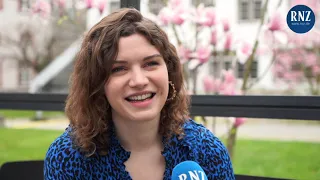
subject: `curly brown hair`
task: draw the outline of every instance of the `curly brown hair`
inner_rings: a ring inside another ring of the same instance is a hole
[[[186,92],[184,84],[182,69],[175,47],[170,43],[166,34],[157,24],[142,16],[138,10],[131,8],[123,8],[105,17],[90,29],[90,31],[86,34],[82,43],[81,48],[76,57],[73,72],[70,78],[70,85],[69,94],[67,98],[65,112],[70,120],[70,124],[73,129],[71,136],[76,146],[83,152],[89,156],[95,153],[102,155],[107,153],[109,147],[110,139],[113,123],[111,116],[111,107],[107,100],[104,90],[104,86],[110,75],[112,65],[118,53],[118,44],[121,37],[129,36],[137,33],[142,35],[153,45],[158,49],[167,65],[169,80],[173,82],[176,90],[176,97],[172,100],[167,102],[161,111],[161,115],[159,133],[168,139],[173,135],[183,135],[183,130],[182,126],[189,115],[189,97]],[[170,87],[168,98],[172,96],[173,89]]]

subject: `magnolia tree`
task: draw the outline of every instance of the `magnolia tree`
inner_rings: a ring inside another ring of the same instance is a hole
[[[319,45],[310,47],[302,46],[295,46],[289,49],[279,49],[281,48],[275,50],[275,54],[278,54],[274,60],[274,65],[272,71],[276,79],[279,84],[286,84],[291,90],[298,85],[302,85],[307,83],[308,88],[309,92],[303,94],[320,95],[320,72],[319,49]]]
[[[298,87],[305,84],[307,85],[309,91],[303,93],[303,94],[320,95],[320,42],[319,38],[314,38],[319,36],[320,34],[319,30],[316,27],[307,33],[303,34],[296,34],[294,33],[281,23],[278,23],[277,27],[286,39],[286,43],[281,43],[275,40],[271,43],[273,54],[273,64],[272,71],[274,75],[276,82],[282,85],[284,84],[291,88]],[[319,17],[320,3],[319,1],[309,1],[304,3],[312,8],[315,14],[316,18]],[[281,16],[278,16],[274,18],[280,22]],[[318,27],[318,24],[314,25]]]
[[[0,34],[0,57],[3,59],[9,59],[16,60],[27,67],[31,68],[34,72],[36,74],[42,70],[50,61],[54,59],[54,49],[61,44],[61,43],[65,38],[61,37],[64,35],[69,37],[74,36],[69,33],[74,33],[80,37],[85,29],[85,23],[86,17],[80,16],[82,15],[86,16],[86,13],[92,9],[95,9],[100,15],[104,12],[106,5],[106,0],[59,0],[33,0],[28,2],[27,7],[21,8],[16,14],[15,18],[11,18],[11,22],[7,25],[3,24]],[[66,29],[62,33],[64,25],[67,25]],[[77,30],[70,30],[71,26]]]
[[[48,59],[52,58],[52,48],[55,41],[52,32],[50,25],[44,18],[45,14],[41,12],[41,16],[35,16],[31,13],[37,11],[40,13],[39,6],[37,3],[30,11],[21,12],[14,17],[16,18],[11,18],[10,21],[5,24],[2,24],[0,35],[0,47],[1,51],[0,56],[3,59],[9,59],[16,60],[26,67],[31,67],[35,72],[39,72],[41,64]],[[48,6],[42,4],[42,9],[48,11]]]
[[[63,44],[64,40],[74,36],[80,36],[86,30],[86,25],[83,26],[83,22],[85,23],[87,17],[87,13],[91,13],[96,19],[103,14],[106,6],[106,0],[35,0],[29,0],[27,7],[21,8],[17,13],[9,24],[3,24],[0,33],[0,59],[8,59],[17,61],[26,68],[30,68],[36,75],[54,59],[54,56],[61,52],[61,44]],[[35,119],[43,119],[41,111],[37,111]],[[90,18],[88,22],[92,22]],[[60,52],[56,50],[60,48]],[[63,27],[65,24],[66,28]]]
[[[275,33],[282,32],[282,27],[280,19],[274,14],[268,13],[268,0],[264,2],[262,9],[261,17],[256,36],[253,42],[242,41],[240,37],[236,37],[228,20],[220,17],[216,12],[215,7],[205,7],[202,3],[194,7],[181,0],[169,0],[166,6],[160,11],[155,20],[169,33],[170,39],[177,47],[183,69],[187,87],[191,95],[192,94],[223,95],[246,95],[247,91],[263,77],[266,73],[259,73],[260,76],[254,79],[250,76],[253,63],[257,56],[267,52],[275,53],[272,58],[275,59],[277,56],[276,49],[267,49],[264,47],[269,47],[269,43],[276,43],[267,41],[262,37],[269,36],[274,37]],[[240,117],[231,117],[232,122],[228,129],[227,136],[227,147],[232,159],[236,138],[237,130],[247,119]],[[243,79],[239,81],[236,77],[237,71],[237,64],[244,65]],[[199,81],[203,86],[204,93],[198,89]],[[198,76],[201,71],[206,71],[206,75],[203,77]],[[281,2],[280,1],[276,8],[280,8]],[[201,117],[206,124],[206,117]],[[273,63],[271,63],[267,70],[271,68]]]

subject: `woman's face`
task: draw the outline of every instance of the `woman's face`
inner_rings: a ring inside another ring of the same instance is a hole
[[[114,64],[113,65],[111,74],[104,88],[106,96],[112,108],[112,114],[113,120],[130,121],[148,121],[158,119],[160,118],[160,113],[165,103],[168,96],[169,87],[168,80],[168,73],[166,64],[159,51],[152,45],[148,41],[144,36],[138,34],[134,34],[127,37],[121,37],[119,41],[119,51]]]

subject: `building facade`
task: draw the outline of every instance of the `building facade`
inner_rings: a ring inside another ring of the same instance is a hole
[[[195,5],[202,3],[207,6],[212,6],[215,8],[218,18],[227,19],[230,25],[233,35],[238,39],[247,41],[253,45],[258,32],[262,8],[262,7],[266,0],[195,0],[185,0],[191,5]],[[31,92],[68,92],[65,87],[63,91],[55,90],[55,87],[62,87],[66,85],[67,80],[66,76],[70,75],[72,68],[71,64],[60,65],[64,63],[52,63],[43,71],[47,73],[40,73],[31,84],[30,89]],[[268,53],[263,53],[256,57],[251,70],[251,78],[254,79],[263,75],[263,78],[254,86],[253,91],[254,94],[265,93],[275,94],[287,88],[287,87],[275,83],[273,75],[270,70],[266,71],[269,66],[271,60],[272,54]],[[120,0],[109,0],[105,10],[101,16],[97,8],[90,9],[87,13],[87,29],[91,28],[93,24],[99,21],[101,18],[119,8],[120,8]],[[140,9],[143,14],[148,17],[153,18],[158,14],[164,5],[163,0],[140,0],[141,4]],[[298,2],[295,0],[283,0],[279,7],[279,1],[269,1],[268,14],[273,14],[277,9],[284,18],[288,11],[294,3]],[[198,87],[199,94],[203,94],[203,83],[202,79],[208,74],[208,68],[204,67],[200,72],[198,76]],[[244,68],[243,64],[237,64],[236,70],[236,74],[239,86],[241,86],[243,77],[242,76]],[[170,30],[168,32],[170,39],[174,39],[173,34]],[[224,65],[225,67],[230,66],[230,62],[226,61]],[[60,59],[64,59],[73,58],[74,56]],[[65,69],[67,71],[63,73],[58,73],[64,71]],[[301,89],[305,88],[302,84]],[[53,71],[50,69],[56,69]],[[59,76],[64,76],[63,78]]]

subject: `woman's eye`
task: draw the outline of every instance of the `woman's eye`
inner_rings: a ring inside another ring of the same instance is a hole
[[[152,66],[159,65],[159,63],[155,61],[151,61],[147,63],[146,62],[146,66]]]
[[[112,69],[111,72],[114,73],[119,72],[125,69],[124,67],[116,67]]]

